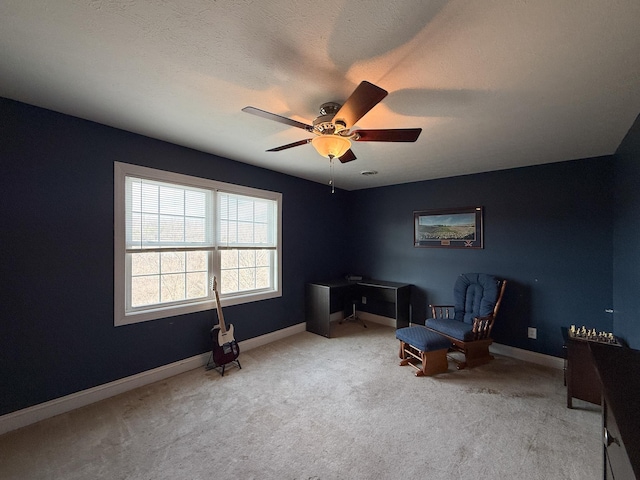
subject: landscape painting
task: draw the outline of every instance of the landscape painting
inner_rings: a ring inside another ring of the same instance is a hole
[[[451,209],[414,211],[414,246],[419,247],[477,248],[483,248],[482,213],[482,207],[467,207]]]

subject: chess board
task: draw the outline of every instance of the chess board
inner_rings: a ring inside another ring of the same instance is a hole
[[[607,344],[612,345],[623,346],[611,332],[597,332],[595,328],[591,329],[587,329],[585,326],[577,327],[572,324],[568,331],[569,338],[573,339]]]

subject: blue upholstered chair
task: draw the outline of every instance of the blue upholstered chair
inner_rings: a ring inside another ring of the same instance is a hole
[[[409,357],[420,359],[426,358],[424,352],[430,350],[444,338],[449,342],[449,350],[461,352],[464,356],[464,361],[455,360],[458,369],[474,367],[488,362],[494,358],[489,352],[489,346],[493,342],[490,336],[507,282],[491,275],[479,273],[469,273],[458,276],[454,288],[454,305],[430,305],[432,317],[426,320],[425,325],[415,325],[397,330],[396,336],[401,342],[400,356],[403,360],[400,365],[406,364]],[[424,336],[426,331],[439,336],[439,341],[429,340],[437,337]]]

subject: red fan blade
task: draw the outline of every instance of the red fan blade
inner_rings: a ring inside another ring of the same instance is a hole
[[[341,163],[346,163],[350,161],[352,161],[356,159],[355,155],[351,149],[347,150],[339,159]]]
[[[312,139],[306,139],[304,140],[298,141],[293,143],[277,147],[267,150],[265,151],[270,152],[275,152],[279,151],[298,146],[304,145],[311,142]]]
[[[369,130],[358,130],[351,132],[356,135],[352,140],[359,141],[370,141],[393,142],[415,142],[419,136],[422,130],[421,128],[415,128],[411,129],[391,129]]]
[[[248,113],[259,116],[263,118],[279,122],[287,125],[292,126],[306,130],[310,132],[313,130],[313,126],[285,117],[262,110],[251,106],[247,106],[242,109],[242,111]]]
[[[340,121],[344,122],[347,128],[351,128],[354,124],[368,112],[389,93],[385,90],[366,81],[362,81],[356,89],[346,101],[334,117],[333,122]]]

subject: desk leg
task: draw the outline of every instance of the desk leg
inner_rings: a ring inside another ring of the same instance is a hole
[[[305,304],[306,314],[306,327],[307,331],[321,335],[330,338],[330,288],[323,286],[308,284],[306,287],[306,300]]]
[[[396,292],[396,329],[408,327],[410,323],[410,286],[405,286],[407,287],[398,288]]]

